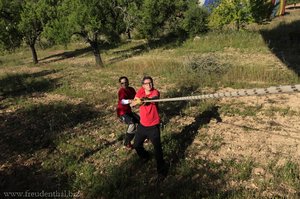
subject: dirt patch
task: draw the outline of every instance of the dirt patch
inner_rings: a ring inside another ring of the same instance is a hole
[[[261,105],[262,109],[254,116],[239,116],[241,115],[227,116],[225,112],[221,114],[222,122],[213,121],[209,123],[207,131],[200,129],[199,134],[206,132],[209,137],[218,136],[220,137],[222,143],[219,150],[213,151],[208,149],[199,151],[199,156],[206,157],[211,160],[219,162],[225,159],[232,159],[249,158],[254,160],[261,164],[266,165],[272,160],[276,160],[279,164],[283,164],[292,158],[295,162],[300,163],[300,123],[299,119],[300,101],[299,102],[300,93],[294,94],[273,95],[257,97],[258,96],[238,98],[234,99],[234,102],[243,103],[250,105]],[[279,111],[288,107],[292,110],[297,112],[291,115],[287,115]],[[222,99],[220,102],[220,106],[232,103],[232,99]],[[265,112],[270,109],[270,107],[277,107],[282,109],[275,109],[270,115]],[[199,145],[204,145],[206,144],[198,138],[193,141]]]
[[[300,98],[300,93],[295,93],[291,94],[277,94],[262,96],[247,96],[239,98],[225,98],[221,99],[220,103],[243,103],[249,105],[247,106],[256,105],[260,105],[265,107],[266,108],[273,107],[273,106],[282,108],[289,107],[295,111],[299,111],[300,109],[300,103],[299,96]],[[236,90],[229,88],[225,88],[227,89],[223,89],[219,92],[227,92],[236,91]]]

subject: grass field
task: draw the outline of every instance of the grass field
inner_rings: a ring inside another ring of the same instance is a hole
[[[30,51],[25,47],[13,53],[0,56],[0,152],[0,191],[2,195],[37,193],[43,191],[48,193],[57,191],[70,193],[69,198],[200,198],[300,198],[300,105],[299,94],[288,94],[200,101],[160,103],[160,107],[162,139],[165,158],[170,164],[170,170],[167,178],[159,185],[155,183],[156,169],[154,157],[147,165],[140,162],[135,152],[123,148],[122,141],[126,127],[117,119],[115,111],[117,100],[118,76],[127,75],[132,86],[139,89],[141,78],[145,75],[150,75],[154,78],[155,86],[161,93],[162,98],[168,97],[185,96],[244,88],[251,88],[300,83],[300,53],[299,10],[288,10],[288,15],[274,19],[271,23],[250,27],[249,31],[235,32],[211,32],[196,39],[180,40],[158,40],[149,44],[143,40],[124,42],[120,46],[103,49],[101,53],[105,68],[94,67],[94,58],[87,45],[79,42],[73,43],[67,48],[59,45],[48,49],[38,49],[39,65],[32,65]],[[146,148],[153,152],[152,144],[145,143]]]

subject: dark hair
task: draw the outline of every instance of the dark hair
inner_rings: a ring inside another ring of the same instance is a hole
[[[142,85],[146,79],[149,79],[153,85],[153,80],[151,76],[144,76],[142,80]]]
[[[121,76],[119,79],[119,81],[120,83],[122,79],[126,79],[127,82],[129,82],[128,78],[125,76]]]

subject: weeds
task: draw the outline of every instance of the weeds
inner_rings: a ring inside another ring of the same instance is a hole
[[[297,111],[293,110],[292,111],[290,107],[286,107],[282,108],[281,107],[271,106],[271,107],[265,110],[264,113],[264,114],[268,116],[272,116],[276,113],[277,113],[282,116],[297,116],[300,114]]]
[[[244,117],[249,116],[251,117],[256,116],[257,113],[263,110],[261,105],[250,106],[246,106],[243,104],[223,104],[220,110],[224,115],[233,116],[238,115]]]
[[[251,160],[246,160],[242,162],[241,162],[237,160],[230,160],[228,163],[227,161],[228,167],[232,169],[233,177],[232,175],[233,179],[234,179],[242,181],[247,180],[251,177],[251,173],[254,165],[254,162]]]

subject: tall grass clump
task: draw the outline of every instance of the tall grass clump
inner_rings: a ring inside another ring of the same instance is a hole
[[[226,63],[221,60],[216,56],[206,55],[208,56],[195,56],[188,58],[184,65],[185,69],[189,75],[190,79],[194,79],[198,81],[198,85],[205,86],[216,86],[220,84],[220,80],[221,78],[229,69],[231,67],[230,64]]]

